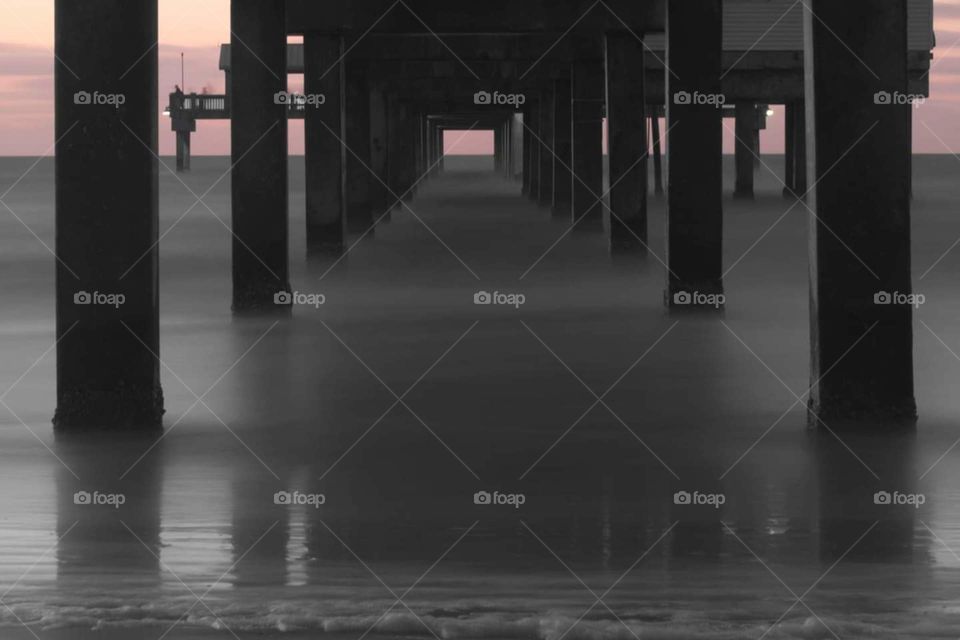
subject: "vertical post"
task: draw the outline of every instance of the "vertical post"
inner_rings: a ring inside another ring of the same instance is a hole
[[[433,152],[431,136],[432,136],[432,126],[428,117],[425,113],[422,118],[423,124],[423,135],[422,139],[423,151],[423,173],[427,173],[432,164]]]
[[[57,406],[53,425],[64,430],[99,428],[159,429],[164,405],[159,371],[158,232],[158,109],[157,0],[123,3],[55,1],[55,11],[56,245]]]
[[[387,144],[388,111],[389,107],[385,90],[381,82],[372,83],[370,87],[369,103],[370,107],[370,148],[371,160],[370,167],[373,173],[370,182],[371,194],[370,198],[371,216],[375,222],[384,219],[383,214],[389,205],[390,198],[385,185],[388,179],[387,156],[388,151]]]
[[[404,184],[403,201],[411,201],[415,194],[419,178],[423,176],[419,163],[420,117],[416,106],[412,106],[407,113],[407,118],[402,131],[406,141],[404,150],[407,156],[402,166],[404,178]]]
[[[505,161],[502,173],[504,177],[509,178],[512,172],[511,168],[513,156],[512,141],[512,127],[513,119],[511,114],[501,125],[501,133],[504,139]]]
[[[572,154],[571,125],[572,121],[571,106],[572,102],[570,78],[557,78],[554,82],[554,115],[553,119],[554,149],[557,159],[553,165],[553,179],[552,212],[554,216],[567,217],[571,216],[572,183],[573,179],[570,168],[572,160]]]
[[[422,173],[419,169],[419,114],[415,105],[408,105],[404,112],[403,121],[400,132],[403,142],[400,150],[402,154],[399,165],[401,189],[398,193],[405,202],[412,200],[415,194],[418,180],[422,177]]]
[[[510,159],[510,164],[508,176],[511,180],[517,180],[519,174],[522,170],[522,136],[523,132],[522,119],[522,113],[516,112],[511,115],[509,131]]]
[[[755,105],[754,110],[754,127],[752,132],[751,141],[752,159],[755,171],[760,169],[762,165],[760,155],[760,132],[761,130],[758,118],[760,117],[759,109]]]
[[[667,258],[668,280],[665,298],[667,306],[688,308],[700,302],[704,308],[717,309],[722,307],[722,167],[722,111],[721,78],[722,0],[667,0],[667,68],[671,71],[666,74],[667,117],[669,131],[667,159]]]
[[[374,180],[370,173],[371,151],[370,91],[365,60],[347,62],[346,80],[347,212],[347,227],[350,232],[365,233],[373,223],[372,213],[371,188]]]
[[[342,37],[309,33],[304,35],[304,92],[309,95],[323,95],[323,104],[315,108],[308,107],[304,112],[305,162],[306,237],[308,253],[340,253],[344,247],[346,208],[346,149],[342,142],[346,137],[345,113],[344,68],[342,57],[344,46]]]
[[[431,142],[433,146],[436,165],[434,169],[434,174],[439,174],[442,169],[443,156],[442,139],[443,139],[439,121],[438,122],[434,129],[434,136]]]
[[[415,160],[415,120],[411,113],[411,107],[403,95],[393,96],[390,112],[390,124],[388,129],[389,143],[388,170],[391,206],[399,205],[401,200],[409,200],[412,196],[411,190],[414,182],[419,176],[415,176],[416,168],[413,164]]]
[[[642,43],[631,32],[612,32],[605,35],[606,97],[608,129],[610,220],[610,251],[624,251],[644,253],[647,241],[647,157],[648,145],[646,137],[644,52]]]
[[[535,201],[539,198],[540,171],[541,167],[540,159],[542,151],[540,123],[539,100],[528,101],[530,108],[528,112],[530,117],[528,125],[531,138],[530,147],[530,156],[529,169],[530,175],[528,196]]]
[[[539,160],[540,164],[537,202],[541,206],[551,206],[553,194],[553,170],[556,152],[555,148],[553,120],[553,102],[554,98],[552,85],[548,89],[540,90],[539,109],[539,130],[542,143]]]
[[[437,172],[437,165],[439,157],[436,141],[438,132],[436,120],[428,120],[428,134],[427,138],[428,148],[428,167],[431,176],[435,176]]]
[[[813,0],[805,10],[805,77],[809,182],[815,185],[809,202],[815,215],[811,221],[811,424],[825,422],[832,427],[850,424],[872,428],[914,422],[916,415],[913,384],[911,296],[911,255],[909,181],[910,159],[910,104],[878,98],[878,93],[907,95],[907,0],[866,0],[855,4]]]
[[[796,184],[794,163],[795,159],[795,125],[797,106],[795,102],[787,102],[784,106],[784,179],[783,197],[788,198],[794,197]]]
[[[522,168],[522,194],[529,195],[532,181],[532,144],[533,138],[530,130],[532,115],[532,105],[529,101],[524,107],[522,118],[521,142],[522,150],[521,154]]]
[[[424,171],[427,171],[427,176],[432,176],[434,172],[432,168],[436,157],[434,153],[436,150],[433,145],[434,126],[433,121],[428,118],[426,120],[426,130],[423,137],[424,142],[423,149],[423,153]]]
[[[503,136],[500,135],[500,127],[495,126],[493,129],[493,168],[494,172],[499,172],[503,167]]]
[[[190,170],[191,156],[191,130],[178,130],[176,133],[176,168],[177,172],[184,172]]]
[[[756,135],[756,109],[754,103],[742,103],[735,104],[735,182],[734,197],[750,199],[754,198],[754,162],[756,158],[754,151],[754,142]]]
[[[392,208],[398,203],[394,200],[401,196],[405,188],[403,184],[403,171],[402,164],[405,160],[403,151],[405,142],[402,135],[406,117],[406,107],[398,94],[391,91],[389,96],[390,108],[388,113],[387,142],[388,152],[387,159],[389,195],[388,205]]]
[[[418,152],[418,169],[417,174],[424,175],[428,166],[427,133],[427,119],[425,113],[421,112],[417,114],[418,130],[417,146]]]
[[[806,117],[804,104],[801,100],[794,111],[794,143],[793,147],[794,153],[793,167],[794,175],[794,189],[797,197],[804,197],[808,189],[807,172],[807,148]]]
[[[663,195],[662,158],[660,122],[659,115],[655,115],[650,118],[652,133],[653,161],[654,167],[654,189],[655,195],[659,196]]]
[[[438,162],[437,169],[438,174],[444,170],[444,159],[445,155],[444,140],[444,132],[442,127],[438,126],[436,134],[436,145]]]
[[[288,254],[287,100],[280,98],[286,92],[287,82],[285,13],[283,0],[231,0],[231,60],[232,78],[231,121],[233,261],[233,308],[238,311],[277,308],[273,298],[278,291],[289,291]]]
[[[571,80],[571,123],[572,217],[578,228],[601,229],[603,217],[603,166],[602,127],[604,96],[603,66],[601,60],[600,42],[584,41],[579,42],[577,59],[572,63]]]
[[[412,121],[413,125],[412,149],[413,147],[413,172],[418,175],[422,175],[421,147],[422,135],[420,116],[416,111]]]

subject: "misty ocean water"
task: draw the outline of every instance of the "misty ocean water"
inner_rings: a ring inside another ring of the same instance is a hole
[[[519,184],[494,175],[490,159],[448,157],[446,173],[423,184],[408,209],[398,208],[340,261],[305,259],[302,158],[291,159],[291,280],[294,291],[325,295],[322,306],[295,305],[291,316],[234,317],[230,310],[229,160],[194,157],[194,170],[177,178],[161,167],[161,352],[166,410],[164,436],[54,435],[50,422],[55,407],[53,159],[0,158],[0,185],[8,208],[0,212],[3,309],[0,315],[0,638],[170,638],[218,636],[511,638],[589,640],[615,638],[956,638],[960,630],[960,411],[960,325],[956,275],[960,269],[957,160],[949,156],[916,156],[913,212],[914,288],[926,298],[915,314],[916,395],[921,416],[915,435],[837,434],[807,431],[805,403],[809,382],[808,210],[781,197],[781,185],[767,168],[760,168],[755,202],[725,198],[726,312],[714,315],[668,314],[663,305],[664,200],[650,195],[650,257],[610,258],[602,233],[567,232],[568,224],[521,196]],[[523,306],[473,304],[477,291],[523,294]],[[74,504],[76,492],[124,495],[122,506]],[[523,494],[523,504],[475,504],[474,493]],[[323,496],[323,504],[275,505],[280,491]],[[723,496],[723,504],[676,505],[675,493]],[[922,496],[923,505],[877,505],[873,495]],[[782,157],[764,157],[771,172],[781,172]]]

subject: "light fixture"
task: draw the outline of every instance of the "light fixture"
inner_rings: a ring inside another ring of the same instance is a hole
[[[767,117],[772,117],[775,113],[773,109],[772,108],[768,108],[766,112]]]

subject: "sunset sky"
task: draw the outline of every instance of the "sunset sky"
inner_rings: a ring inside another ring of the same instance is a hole
[[[53,0],[0,0],[0,147],[0,155],[41,155],[48,152],[53,142]],[[229,41],[229,0],[160,0],[159,26],[160,88],[164,96],[180,79],[180,53],[184,51],[186,63],[186,90],[219,93],[224,91],[223,74],[217,68],[219,43]],[[960,150],[960,128],[956,124],[960,109],[960,0],[935,0],[935,28],[937,41],[931,78],[931,98],[914,111],[915,151],[919,153],[948,153]],[[193,153],[224,155],[230,153],[227,122],[200,122],[193,140]],[[763,152],[782,152],[782,108],[774,107],[775,113],[762,137]],[[463,141],[458,150],[472,152],[493,152],[489,136],[478,134]],[[161,123],[160,152],[165,155],[173,153],[173,135],[165,118]],[[294,121],[290,127],[290,152],[302,154],[302,123]],[[290,83],[295,89],[302,80],[291,75]],[[732,135],[727,133],[726,149],[732,149]]]

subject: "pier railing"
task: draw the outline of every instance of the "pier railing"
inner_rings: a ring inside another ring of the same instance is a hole
[[[176,92],[169,94],[169,102],[165,112],[174,120],[226,119],[231,118],[230,101],[230,96],[225,94],[186,94]],[[296,94],[290,94],[292,97],[286,101],[288,118],[303,118],[305,109],[311,106],[302,100],[298,100]]]

